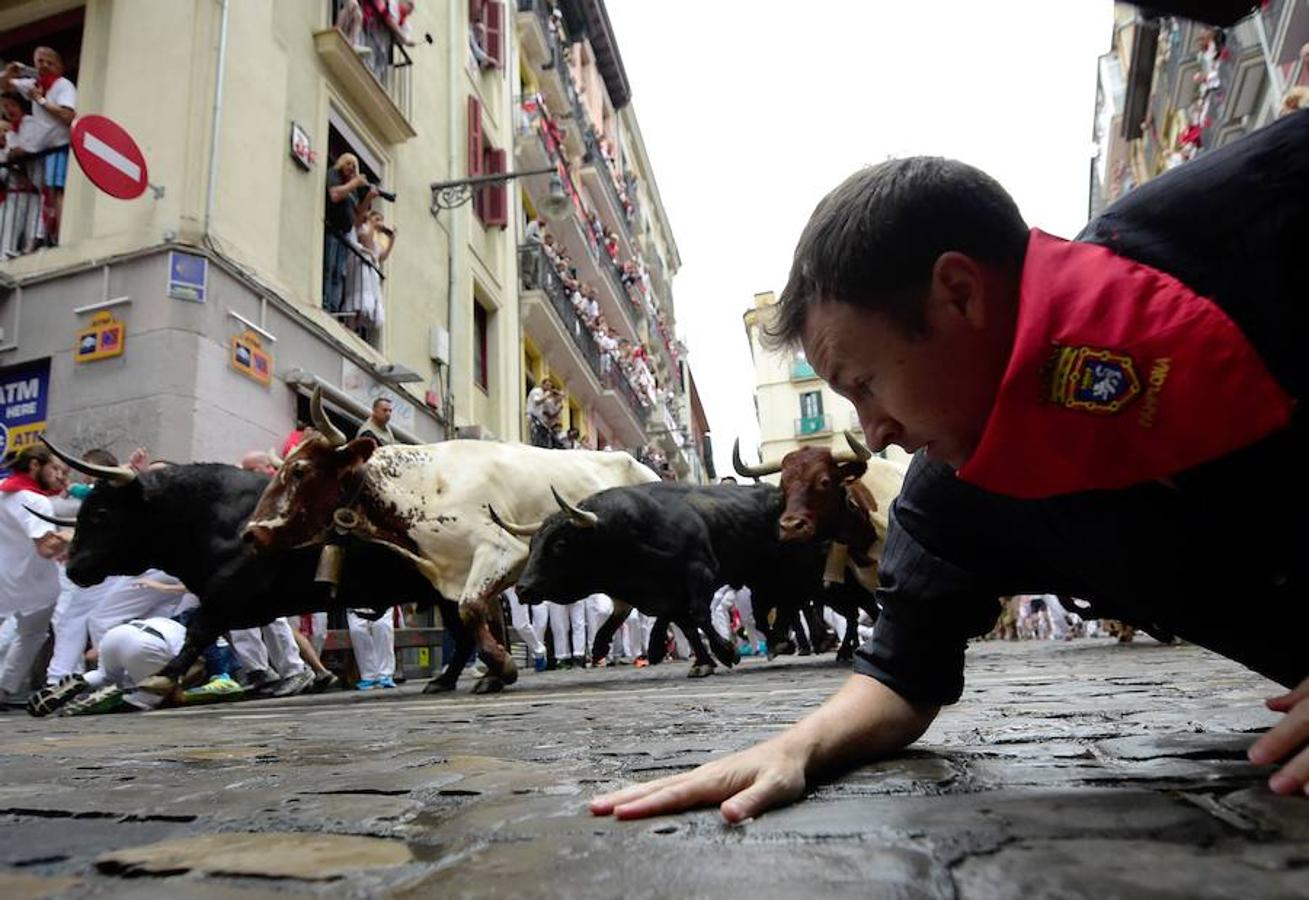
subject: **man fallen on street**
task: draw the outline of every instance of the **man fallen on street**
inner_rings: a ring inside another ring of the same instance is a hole
[[[1089,600],[1089,612],[1177,636],[1236,660],[1290,689],[1266,704],[1286,716],[1249,749],[1254,764],[1280,764],[1268,781],[1273,792],[1304,794],[1309,776],[1309,559],[1306,555],[1309,440],[1298,403],[1305,390],[1309,310],[1302,262],[1309,233],[1309,111],[1302,111],[1145,184],[1107,209],[1070,243],[1027,228],[1008,193],[984,173],[957,162],[927,157],[888,161],[854,175],[820,202],[801,238],[771,331],[778,346],[802,345],[816,372],[854,404],[870,444],[918,451],[893,510],[880,569],[882,614],[847,683],[817,711],[766,743],[686,772],[595,798],[592,812],[635,818],[715,803],[733,823],[802,797],[807,783],[905,749],[962,693],[965,644],[993,627],[1001,595],[1047,592]]]

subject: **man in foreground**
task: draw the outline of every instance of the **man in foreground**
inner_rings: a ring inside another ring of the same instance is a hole
[[[1304,389],[1308,328],[1301,261],[1309,228],[1309,112],[1301,112],[1146,184],[1108,209],[1071,244],[1028,229],[1010,197],[989,176],[957,162],[924,158],[891,161],[855,174],[820,203],[801,238],[772,332],[779,345],[802,344],[815,371],[854,404],[873,448],[896,443],[917,454],[893,511],[880,571],[882,613],[848,683],[816,712],[770,741],[691,771],[595,798],[592,812],[633,819],[717,802],[730,823],[798,799],[811,781],[898,751],[911,744],[962,691],[965,643],[992,628],[1001,595],[1049,591],[1090,601],[1093,614],[1160,629],[1230,657],[1292,689],[1267,704],[1287,717],[1250,748],[1254,764],[1283,763],[1268,782],[1277,794],[1304,793],[1309,776],[1309,610],[1305,554],[1306,434],[1298,403]],[[1231,613],[1231,600],[1272,616]]]

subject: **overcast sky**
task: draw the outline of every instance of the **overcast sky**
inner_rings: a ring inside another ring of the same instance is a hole
[[[1109,49],[1112,31],[1111,0],[913,0],[814,0],[801,4],[768,0],[606,0],[645,141],[684,266],[673,281],[678,330],[686,344],[713,435],[717,469],[730,473],[730,448],[739,434],[745,448],[758,443],[753,407],[753,372],[741,318],[756,292],[782,289],[797,238],[817,200],[854,170],[892,156],[927,154],[954,157],[987,170],[1013,194],[1030,225],[1071,237],[1086,220],[1097,57]]]

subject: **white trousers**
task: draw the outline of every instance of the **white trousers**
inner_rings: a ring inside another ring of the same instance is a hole
[[[544,605],[548,610],[556,659],[562,660],[574,656],[588,656],[588,649],[586,643],[586,624],[584,604],[580,602],[564,605],[547,601]],[[570,631],[571,633],[571,653],[570,650]]]
[[[608,595],[601,593],[590,595],[577,605],[582,606],[583,610],[588,644],[583,653],[589,657],[592,649],[592,645],[599,630],[605,623],[613,612],[614,606],[612,599]],[[609,655],[615,655],[615,648],[611,645]]]
[[[54,649],[46,675],[47,684],[55,684],[70,674],[85,672],[85,657],[89,636],[89,622],[107,591],[102,583],[85,589],[73,585],[66,598],[62,593],[54,621]]]
[[[374,681],[394,676],[396,667],[392,613],[389,609],[379,620],[371,622],[351,612],[347,613],[351,642],[361,680]]]
[[[57,597],[52,597],[49,605],[31,612],[15,613],[9,617],[14,623],[15,633],[0,669],[0,693],[19,694],[26,688],[28,676],[35,660],[44,645],[55,608]]]
[[[111,684],[129,690],[146,678],[155,674],[181,651],[185,637],[185,628],[170,619],[153,618],[142,622],[136,621],[122,624],[109,629],[101,639],[97,669],[86,674],[87,683],[96,688]],[[144,691],[131,691],[123,698],[130,704],[142,709],[156,708],[164,698],[160,695]]]
[[[512,626],[517,632],[524,643],[535,657],[544,657],[546,653],[546,648],[540,637],[540,633],[533,628],[532,616],[528,608],[520,602],[515,591],[511,588],[505,591],[509,604]]]
[[[278,618],[261,628],[233,629],[230,634],[232,648],[242,669],[247,672],[262,670],[275,674],[280,679],[305,671],[306,666],[299,654],[299,650],[291,631],[291,626],[285,618]]]
[[[764,637],[757,628],[753,617],[752,596],[750,589],[743,586],[738,590],[725,585],[716,592],[711,604],[711,618],[716,631],[732,643],[737,642],[731,627],[730,609],[734,608],[738,611],[741,623],[752,646],[764,641]]]

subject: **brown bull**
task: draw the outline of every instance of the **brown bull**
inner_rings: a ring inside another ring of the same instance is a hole
[[[859,568],[872,565],[871,551],[878,538],[872,515],[880,508],[871,491],[860,480],[867,471],[872,452],[850,432],[845,432],[850,453],[835,454],[826,448],[808,447],[791,451],[778,463],[747,466],[741,461],[738,441],[733,450],[733,467],[741,476],[757,478],[781,472],[780,489],[783,493],[784,507],[778,522],[779,539],[788,542],[832,541],[848,549],[851,559]]]

